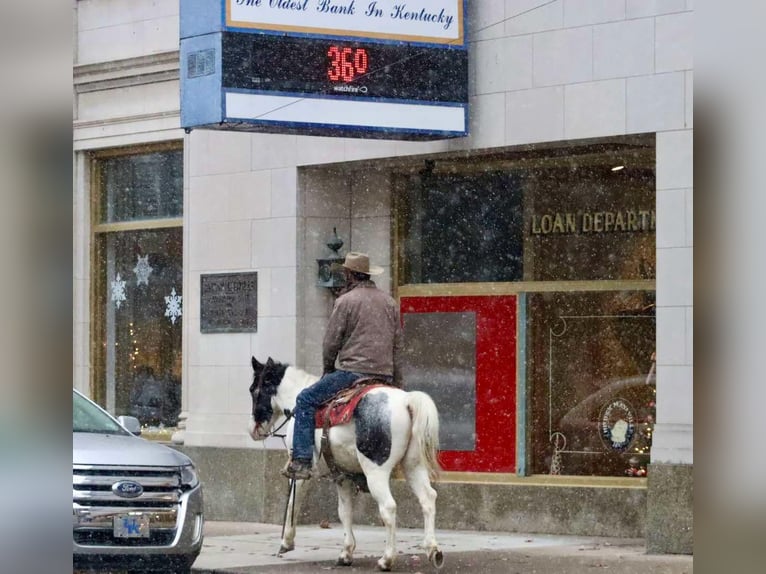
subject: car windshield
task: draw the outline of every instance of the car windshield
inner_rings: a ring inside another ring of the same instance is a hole
[[[123,428],[101,409],[84,397],[76,392],[73,392],[73,432],[101,433],[114,434],[129,434]]]

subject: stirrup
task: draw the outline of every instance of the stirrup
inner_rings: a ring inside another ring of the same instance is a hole
[[[283,476],[295,480],[308,480],[312,475],[312,462],[308,461],[290,460],[287,466],[283,468],[281,472]]]

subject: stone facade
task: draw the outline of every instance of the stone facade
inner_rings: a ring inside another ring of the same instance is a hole
[[[428,143],[240,133],[196,130],[186,135],[179,127],[178,0],[84,0],[74,3],[75,36],[74,95],[74,146],[75,312],[74,387],[89,392],[91,381],[90,151],[173,140],[184,140],[184,219],[183,409],[187,418],[184,440],[189,447],[227,447],[246,450],[261,449],[245,433],[250,406],[246,390],[250,377],[249,356],[272,357],[320,373],[319,341],[333,301],[329,293],[315,287],[316,262],[335,226],[347,249],[367,251],[387,269],[380,285],[391,288],[391,185],[385,170],[373,169],[379,161],[449,152],[501,149],[517,145],[648,132],[656,132],[657,256],[657,422],[652,453],[657,472],[648,482],[649,549],[690,552],[689,541],[661,542],[675,516],[686,525],[692,492],[678,476],[690,474],[693,462],[692,326],[693,229],[692,0],[641,1],[563,0],[545,3],[529,0],[467,1],[470,49],[470,137]],[[258,270],[258,333],[205,335],[199,330],[200,274]],[[373,159],[364,170],[348,170],[348,163]],[[672,496],[680,488],[689,496]],[[280,441],[265,446],[282,449]]]

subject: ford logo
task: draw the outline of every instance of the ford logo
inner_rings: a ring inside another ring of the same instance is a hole
[[[143,488],[141,484],[133,481],[120,481],[112,485],[112,491],[115,495],[126,498],[134,498],[140,496],[143,492]]]

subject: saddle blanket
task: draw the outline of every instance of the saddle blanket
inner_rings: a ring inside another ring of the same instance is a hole
[[[329,416],[329,426],[334,426],[349,423],[352,417],[354,410],[361,399],[370,391],[374,389],[392,385],[373,383],[364,383],[362,384],[356,384],[342,391],[317,409],[315,415],[315,426],[320,429],[324,427],[325,422],[325,418]]]

